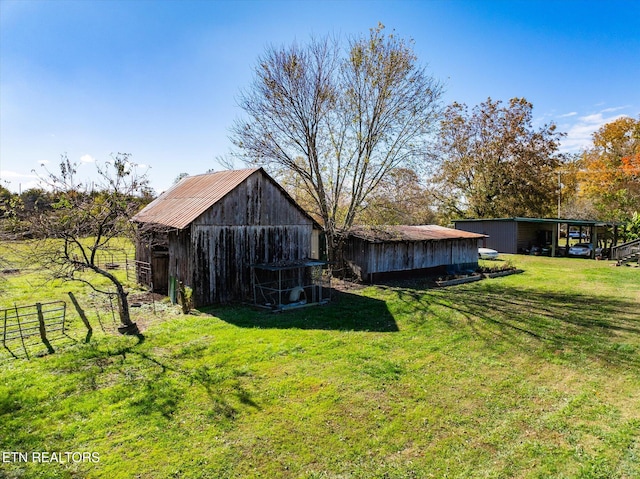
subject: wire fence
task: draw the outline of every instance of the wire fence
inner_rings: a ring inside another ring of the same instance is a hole
[[[0,309],[0,338],[3,348],[15,359],[22,357],[28,359],[33,355],[51,354],[55,352],[51,343],[64,339],[75,343],[80,330],[87,332],[83,342],[89,342],[93,334],[93,329],[88,316],[98,323],[103,333],[116,328],[118,324],[116,317],[117,306],[114,294],[89,294],[88,298],[83,298],[84,303],[89,309],[89,315],[72,292],[68,293],[72,306],[83,325],[79,327],[79,323],[69,316],[69,309],[66,302],[61,300],[44,303],[37,303]],[[46,346],[46,351],[42,350],[42,345]]]
[[[130,261],[127,252],[102,252],[96,256],[96,262],[97,266],[102,267],[109,270],[125,269]]]
[[[67,309],[65,301],[55,301],[44,303],[37,303],[29,305],[0,309],[0,313],[2,345],[12,356],[17,357],[15,349],[16,343],[19,349],[20,345],[28,359],[27,341],[37,337],[46,347],[49,353],[54,352],[50,342],[51,334],[65,335],[65,322]]]
[[[125,270],[127,279],[129,281],[139,285],[149,287],[152,283],[152,273],[151,264],[147,262],[131,259],[126,252],[109,252],[100,254],[96,259],[96,265],[107,270]]]

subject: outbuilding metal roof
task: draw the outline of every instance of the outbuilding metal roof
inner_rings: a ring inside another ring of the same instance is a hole
[[[578,219],[548,218],[538,218],[516,217],[512,217],[510,218],[463,219],[453,220],[453,224],[464,223],[500,222],[538,223],[551,224],[566,224],[570,226],[620,226],[626,224],[622,222]]]
[[[143,223],[150,223],[178,229],[183,229],[214,204],[221,199],[254,173],[262,169],[260,168],[232,170],[185,177],[178,183],[162,194],[133,217],[132,221]]]
[[[355,227],[349,230],[347,235],[374,242],[427,241],[436,241],[450,239],[478,239],[486,237],[486,235],[458,230],[435,225],[419,225],[415,226],[397,225],[386,225],[388,226]]]
[[[599,223],[599,222],[592,220],[566,219],[554,218],[537,218],[515,217],[510,218],[497,218],[475,219],[465,219],[453,220],[453,224],[472,222],[476,223],[487,222],[509,222],[532,223],[559,224],[568,224],[573,226],[577,226],[581,225],[586,226],[593,226]]]

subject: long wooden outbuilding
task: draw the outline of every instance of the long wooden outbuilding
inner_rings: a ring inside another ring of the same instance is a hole
[[[344,258],[355,274],[365,281],[372,282],[392,276],[403,276],[420,274],[447,273],[456,273],[466,271],[474,271],[478,266],[478,242],[486,237],[482,234],[472,233],[435,225],[401,226],[355,227],[346,233],[344,252]]]

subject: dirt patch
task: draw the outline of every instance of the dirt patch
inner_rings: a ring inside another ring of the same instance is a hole
[[[351,281],[335,278],[331,278],[331,287],[337,291],[344,292],[352,291],[357,290],[361,290],[367,287],[368,285],[362,283]]]
[[[161,302],[167,298],[167,297],[161,294],[148,292],[132,294],[129,297],[129,304],[132,305],[135,303],[144,304],[156,303]]]

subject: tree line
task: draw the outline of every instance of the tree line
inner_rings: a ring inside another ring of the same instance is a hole
[[[50,179],[58,175],[49,172],[41,179],[42,187],[33,187],[19,193],[12,192],[7,188],[0,185],[0,237],[4,239],[38,239],[60,235],[59,230],[44,230],[41,226],[42,217],[54,216],[62,210],[71,205],[69,198],[73,198],[74,204],[107,204],[113,193],[103,182],[93,183],[89,185],[78,183],[64,185]],[[124,199],[129,205],[129,211],[136,212],[154,199],[156,193],[149,187],[148,182],[127,192],[123,192]],[[75,166],[64,154],[60,160],[61,171],[74,171]],[[84,222],[77,225],[83,235],[88,236],[94,234],[91,223]],[[129,155],[119,155],[122,160],[125,156],[129,162]],[[96,171],[101,178],[100,168]]]

